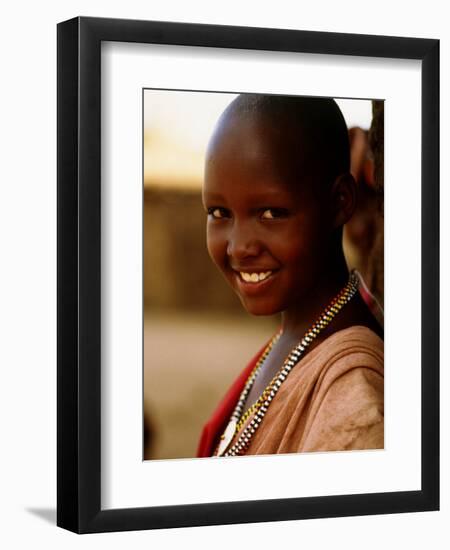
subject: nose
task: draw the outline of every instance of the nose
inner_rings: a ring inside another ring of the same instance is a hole
[[[239,260],[250,257],[254,257],[260,255],[260,244],[257,238],[257,236],[248,223],[241,223],[235,222],[232,227],[228,236],[227,249],[227,253],[229,257]]]

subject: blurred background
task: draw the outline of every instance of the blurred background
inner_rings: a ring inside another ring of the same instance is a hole
[[[279,317],[254,317],[245,312],[238,299],[210,260],[206,247],[206,218],[201,201],[204,154],[215,124],[221,113],[236,96],[232,94],[157,90],[144,90],[144,99],[144,375],[144,459],[186,458],[195,456],[202,427],[234,379],[279,326]],[[357,211],[344,231],[344,249],[349,267],[356,267],[361,273],[367,286],[364,297],[380,321],[383,302],[383,169],[382,164],[383,142],[383,102],[366,100],[337,100],[346,120],[352,149],[352,171],[358,183],[359,199]]]

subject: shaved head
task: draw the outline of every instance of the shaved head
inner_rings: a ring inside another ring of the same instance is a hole
[[[275,155],[279,170],[290,185],[306,179],[313,181],[315,185],[332,184],[337,177],[348,172],[350,168],[350,153],[347,127],[340,109],[333,99],[292,96],[250,94],[240,94],[225,110],[218,123],[209,147],[214,147],[226,133],[233,134],[237,153],[244,147],[251,149],[252,143],[245,139],[245,128],[258,126],[270,145],[270,152]]]

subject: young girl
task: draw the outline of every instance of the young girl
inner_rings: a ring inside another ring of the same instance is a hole
[[[219,119],[207,151],[203,197],[207,218],[207,243],[209,254],[249,312],[255,315],[282,314],[281,328],[242,372],[204,428],[197,456],[226,456],[336,450],[384,448],[383,387],[383,332],[358,293],[358,274],[348,272],[342,249],[342,227],[351,218],[356,202],[355,182],[349,172],[350,158],[347,128],[337,104],[331,99],[282,96],[240,95],[232,102]]]

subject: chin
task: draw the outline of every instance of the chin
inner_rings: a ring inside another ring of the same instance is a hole
[[[275,315],[283,311],[283,308],[277,307],[273,304],[267,303],[261,303],[245,301],[241,298],[241,302],[246,311],[250,314],[254,316],[270,316]]]

